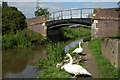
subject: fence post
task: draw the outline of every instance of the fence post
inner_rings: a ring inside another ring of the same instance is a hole
[[[72,10],[70,10],[70,16],[72,20]]]
[[[61,12],[61,19],[63,19],[62,10]]]
[[[47,21],[49,21],[49,13],[47,16]]]
[[[55,20],[54,16],[54,12],[53,15],[53,20]]]
[[[82,8],[81,10],[81,19],[82,17]]]

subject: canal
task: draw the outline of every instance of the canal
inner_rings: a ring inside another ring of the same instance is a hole
[[[10,49],[3,51],[3,56],[2,54],[3,62],[2,60],[3,64],[2,66],[3,72],[2,70],[3,74],[2,72],[4,78],[35,78],[42,73],[42,69],[39,69],[39,70],[35,68],[34,67],[37,60],[38,59],[43,59],[47,60],[47,46],[41,46],[43,45],[32,48],[21,49],[19,48],[14,49]],[[83,39],[80,39],[76,40],[70,40],[65,42],[66,46],[65,47],[65,53],[67,53],[68,52],[70,47],[73,47],[79,43],[79,41],[83,42]]]

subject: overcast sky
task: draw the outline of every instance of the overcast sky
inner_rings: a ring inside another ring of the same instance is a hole
[[[118,7],[117,3],[118,1],[119,0],[114,0],[114,3],[113,1],[112,3],[113,0],[109,0],[110,1],[112,2],[107,2],[108,0],[103,0],[103,1],[107,1],[105,2],[82,2],[82,0],[77,0],[80,2],[74,2],[76,1],[72,2],[69,2],[72,1],[74,0],[68,0],[70,1],[68,2],[55,2],[55,0],[50,0],[54,2],[50,2],[49,0],[44,0],[44,2],[39,2],[39,6],[43,8],[48,8],[49,11],[52,12],[63,10],[74,8],[111,8]],[[37,1],[35,0],[29,0],[30,1],[32,2],[27,2],[28,0],[23,0],[25,1],[26,2],[21,2],[22,1],[24,1],[22,0],[20,2],[14,2],[16,1],[14,0],[7,0],[9,6],[14,6],[18,8],[18,10],[22,11],[23,13],[26,17],[26,18],[30,18],[35,17],[34,14],[34,13],[36,10]],[[64,1],[66,0],[62,0],[60,1]],[[90,1],[94,1],[96,0],[92,0]],[[102,1],[102,0],[99,0],[101,1]],[[19,0],[16,0],[17,1]],[[8,2],[9,1],[11,2]]]

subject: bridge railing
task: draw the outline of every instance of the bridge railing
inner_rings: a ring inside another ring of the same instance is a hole
[[[47,21],[51,21],[56,20],[66,19],[79,18],[92,18],[93,16],[92,17],[93,12],[93,8],[81,8],[77,9],[73,9],[67,10],[59,11],[46,15],[47,19]]]

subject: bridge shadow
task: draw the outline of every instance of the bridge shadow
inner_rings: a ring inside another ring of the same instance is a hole
[[[60,29],[48,29],[47,32],[47,36],[50,41],[54,42],[58,42],[59,41],[60,42],[70,40],[71,38],[66,37],[65,38],[64,33],[61,32]]]

